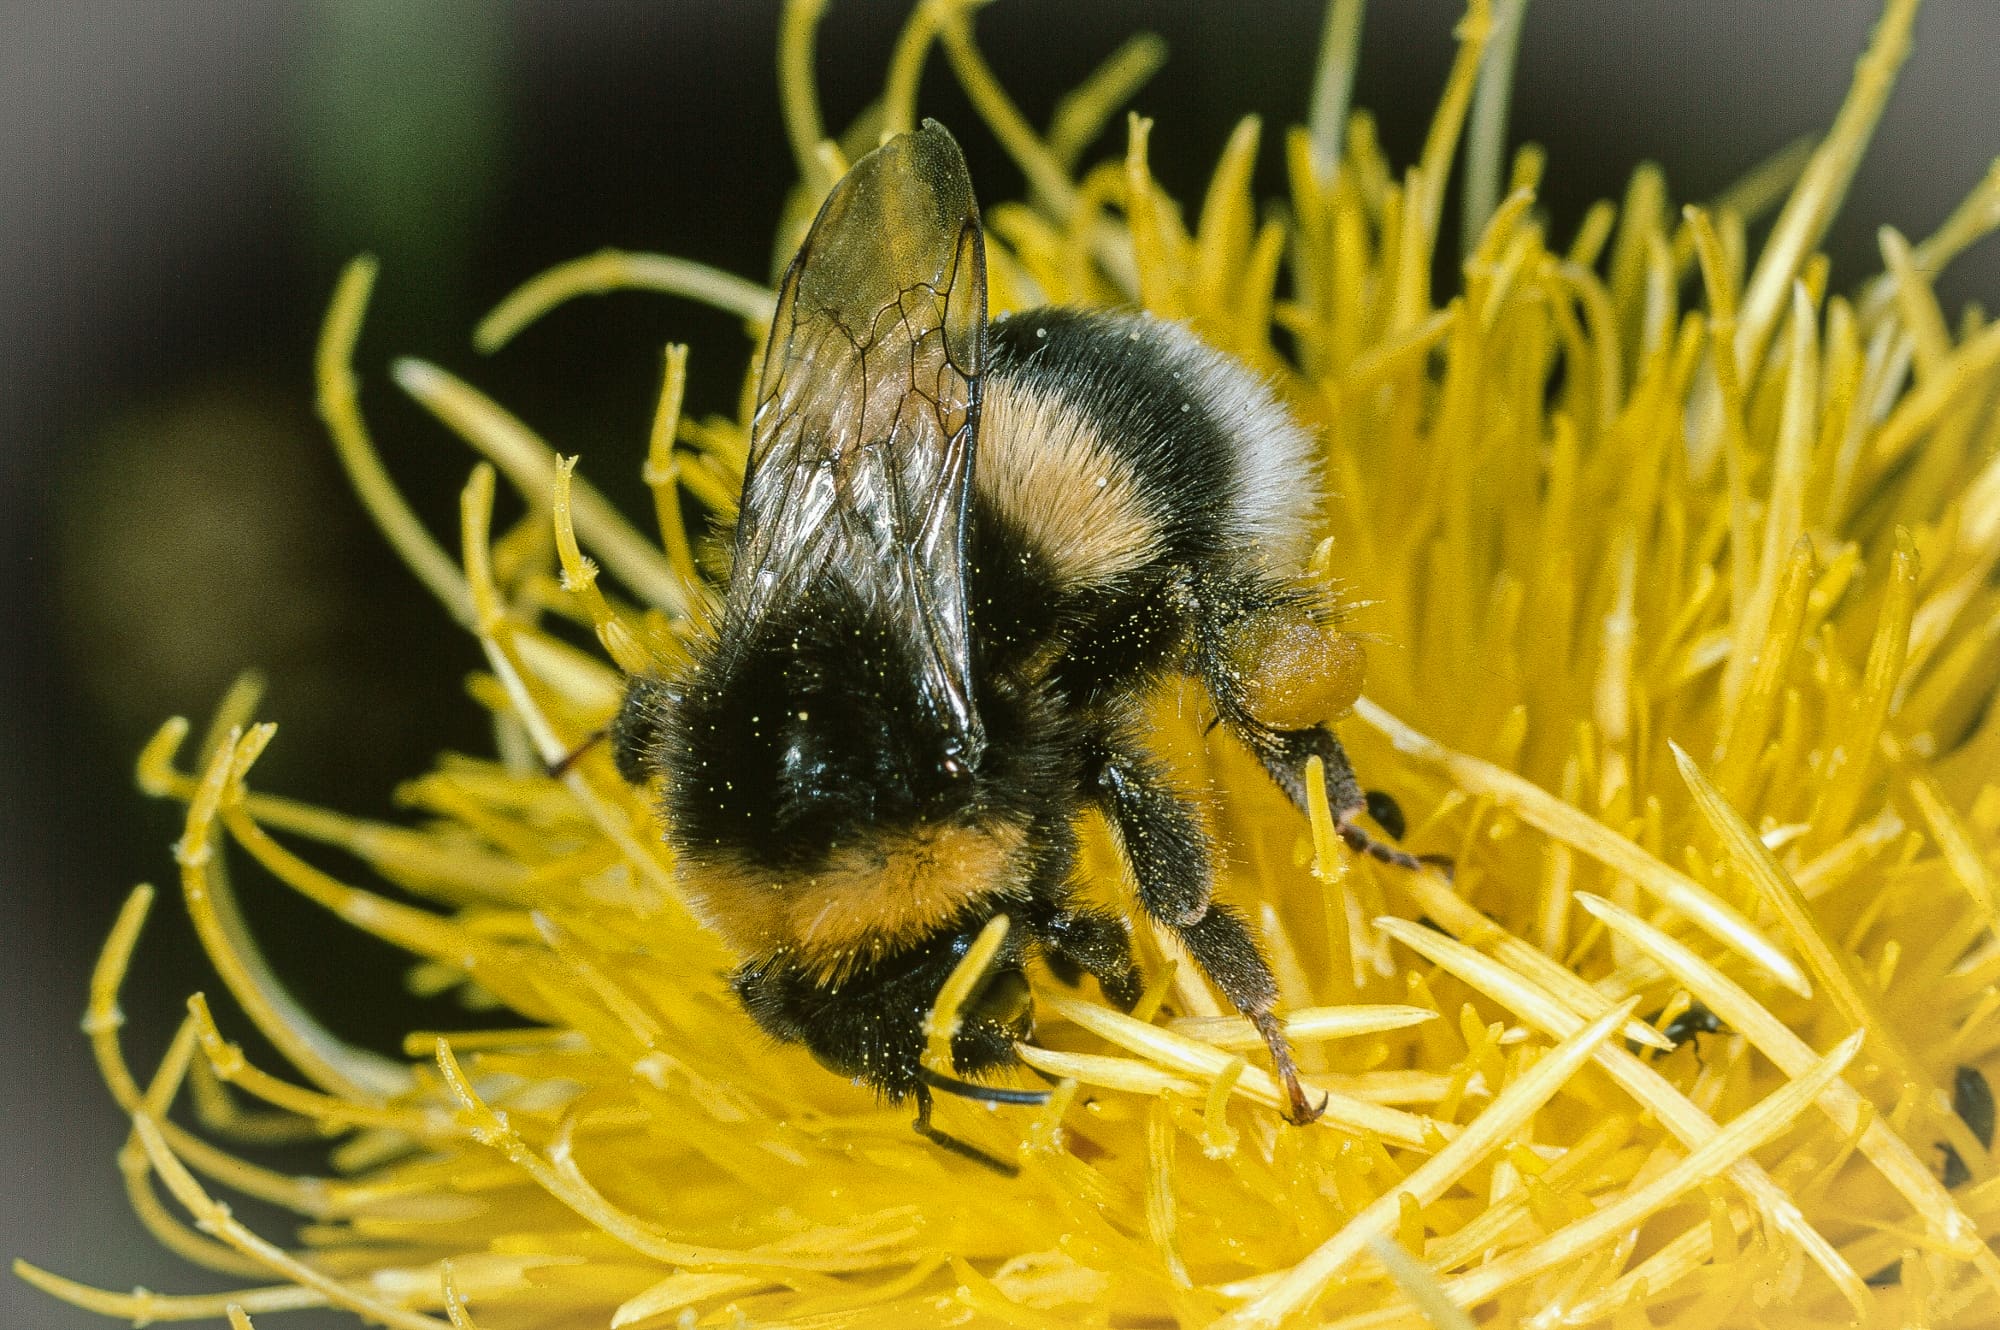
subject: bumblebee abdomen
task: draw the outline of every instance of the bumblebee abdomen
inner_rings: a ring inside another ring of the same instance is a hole
[[[1310,441],[1265,384],[1243,365],[1211,349],[1183,326],[1145,315],[1042,309],[1005,317],[992,324],[975,487],[980,498],[1041,542],[1059,579],[1075,587],[1107,585],[1154,564],[1195,565],[1242,558],[1288,568],[1302,563],[1320,488]]]

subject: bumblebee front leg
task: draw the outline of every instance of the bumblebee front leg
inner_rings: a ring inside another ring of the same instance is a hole
[[[1101,752],[1094,777],[1095,793],[1133,870],[1139,902],[1148,914],[1173,932],[1199,967],[1254,1024],[1266,1042],[1287,1097],[1287,1119],[1301,1125],[1314,1121],[1324,1109],[1308,1101],[1288,1045],[1274,1013],[1278,994],[1273,974],[1243,918],[1212,898],[1212,873],[1207,841],[1187,804],[1166,785],[1151,759],[1134,747]]]

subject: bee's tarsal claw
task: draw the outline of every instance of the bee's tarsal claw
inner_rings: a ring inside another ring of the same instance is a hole
[[[1325,1112],[1331,1096],[1324,1096],[1317,1106],[1311,1103],[1300,1080],[1289,1046],[1275,1015],[1269,1010],[1250,1014],[1250,1019],[1264,1039],[1271,1054],[1275,1070],[1285,1090],[1287,1101],[1283,1114],[1288,1122],[1300,1126],[1312,1124]]]

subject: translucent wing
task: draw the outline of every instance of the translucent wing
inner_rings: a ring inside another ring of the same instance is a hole
[[[828,577],[842,579],[908,634],[922,695],[964,761],[976,761],[985,738],[972,702],[966,576],[966,535],[986,326],[984,251],[977,210],[962,154],[944,127],[930,121],[862,158],[832,191],[784,279],[759,390],[728,597],[730,613],[746,626]]]

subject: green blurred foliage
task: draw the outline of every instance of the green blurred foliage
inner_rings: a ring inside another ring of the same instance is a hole
[[[471,245],[498,194],[507,108],[507,10],[490,0],[313,0],[289,102],[297,165],[307,198],[312,239],[335,262],[364,249],[379,254],[411,299],[455,295],[466,273]]]

